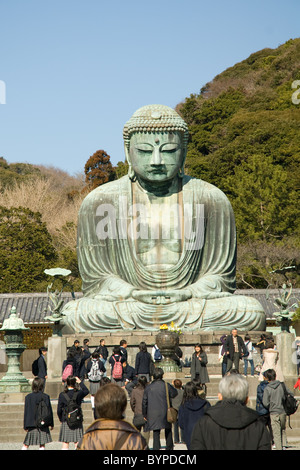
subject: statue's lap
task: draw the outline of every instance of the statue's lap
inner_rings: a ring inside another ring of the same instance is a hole
[[[229,294],[222,297],[211,299],[191,299],[187,301],[162,305],[144,304],[134,300],[118,301],[114,302],[102,301],[86,297],[68,303],[64,311],[65,317],[64,323],[69,331],[79,332],[106,329],[110,330],[119,329],[139,329],[156,330],[164,323],[169,323],[171,318],[178,327],[188,330],[217,330],[230,329],[238,326],[239,330],[260,331],[265,330],[265,314],[260,303],[255,298],[239,295]]]

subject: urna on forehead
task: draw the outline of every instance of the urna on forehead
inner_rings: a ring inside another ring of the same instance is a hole
[[[179,132],[183,134],[184,142],[186,146],[188,139],[188,127],[186,123],[176,111],[168,106],[155,104],[157,105],[147,105],[140,108],[136,111],[124,126],[123,133],[125,144],[129,144],[130,134],[137,132],[145,133],[150,132]]]

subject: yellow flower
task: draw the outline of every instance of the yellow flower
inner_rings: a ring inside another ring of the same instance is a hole
[[[164,324],[160,326],[160,330],[161,329],[165,330],[168,329],[168,326],[165,324]]]

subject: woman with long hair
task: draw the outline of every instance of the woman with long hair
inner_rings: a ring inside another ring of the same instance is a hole
[[[205,399],[200,397],[198,392],[200,388],[192,381],[186,383],[184,387],[184,391],[183,396],[182,403],[179,409],[178,418],[178,423],[183,433],[184,441],[189,450],[190,445],[192,432],[195,424],[204,414],[207,409],[211,406],[209,402]]]
[[[196,381],[200,383],[204,389],[206,394],[206,383],[210,382],[207,370],[207,365],[208,361],[206,353],[202,347],[201,344],[197,343],[194,348],[194,352],[192,356],[191,367],[191,380]]]

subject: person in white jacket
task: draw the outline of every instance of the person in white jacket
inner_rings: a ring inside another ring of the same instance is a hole
[[[251,340],[250,336],[247,334],[246,333],[244,340],[245,345],[248,352],[249,353],[248,356],[244,357],[244,376],[247,376],[248,365],[248,361],[250,363],[251,377],[254,377],[254,366],[253,355],[254,349]]]

